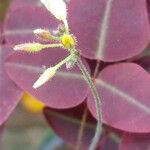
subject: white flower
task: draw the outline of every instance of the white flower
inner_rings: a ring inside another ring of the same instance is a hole
[[[50,12],[58,19],[63,21],[66,20],[67,16],[67,10],[65,2],[62,0],[41,0],[41,1]]]
[[[56,68],[55,67],[51,67],[47,69],[44,71],[44,72],[35,83],[34,82],[33,88],[35,88],[35,89],[43,85],[44,84],[53,77],[56,73]]]

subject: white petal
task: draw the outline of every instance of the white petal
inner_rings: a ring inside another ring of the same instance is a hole
[[[58,19],[63,21],[66,20],[67,16],[67,10],[65,2],[62,0],[41,0],[41,1],[50,12]]]
[[[44,72],[35,83],[34,82],[33,88],[35,88],[35,89],[43,85],[44,84],[54,76],[56,72],[56,70],[53,66],[53,68],[49,68],[44,71]]]

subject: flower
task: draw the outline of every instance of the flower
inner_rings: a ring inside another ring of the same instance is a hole
[[[46,69],[43,74],[42,73],[38,80],[34,83],[33,88],[36,88],[34,89],[38,88],[44,84],[49,80],[56,74],[56,70],[58,70],[54,67],[49,67],[51,68]]]
[[[74,47],[76,45],[76,41],[73,36],[68,34],[64,34],[62,37],[61,41],[64,47],[68,49],[70,49]]]
[[[41,0],[41,1],[50,12],[58,19],[63,21],[66,20],[67,16],[67,10],[65,2],[62,0]]]

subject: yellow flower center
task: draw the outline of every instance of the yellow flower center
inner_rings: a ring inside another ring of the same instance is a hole
[[[70,49],[74,47],[76,44],[76,42],[73,36],[68,34],[64,34],[62,37],[61,41],[63,45],[66,49]]]

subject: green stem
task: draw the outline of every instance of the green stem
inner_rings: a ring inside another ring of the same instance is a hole
[[[59,41],[62,39],[60,37],[54,36],[51,35],[51,38],[48,40],[52,41],[50,40]]]
[[[64,46],[60,43],[55,43],[57,44],[48,44],[42,45],[43,49],[46,48],[53,48],[62,47]]]
[[[93,95],[95,101],[95,105],[97,118],[97,124],[95,134],[92,141],[91,146],[90,144],[89,150],[95,150],[97,146],[100,139],[101,134],[102,130],[102,115],[101,102],[99,96],[99,95],[95,86],[91,78],[91,77],[86,68],[82,62],[83,61],[79,58],[78,57],[77,64],[80,69],[82,73],[84,78],[88,84],[90,88]]]
[[[57,67],[55,68],[58,69],[63,65],[69,61],[73,58],[75,54],[73,53],[71,53],[71,54],[61,61],[56,65],[53,67]]]

